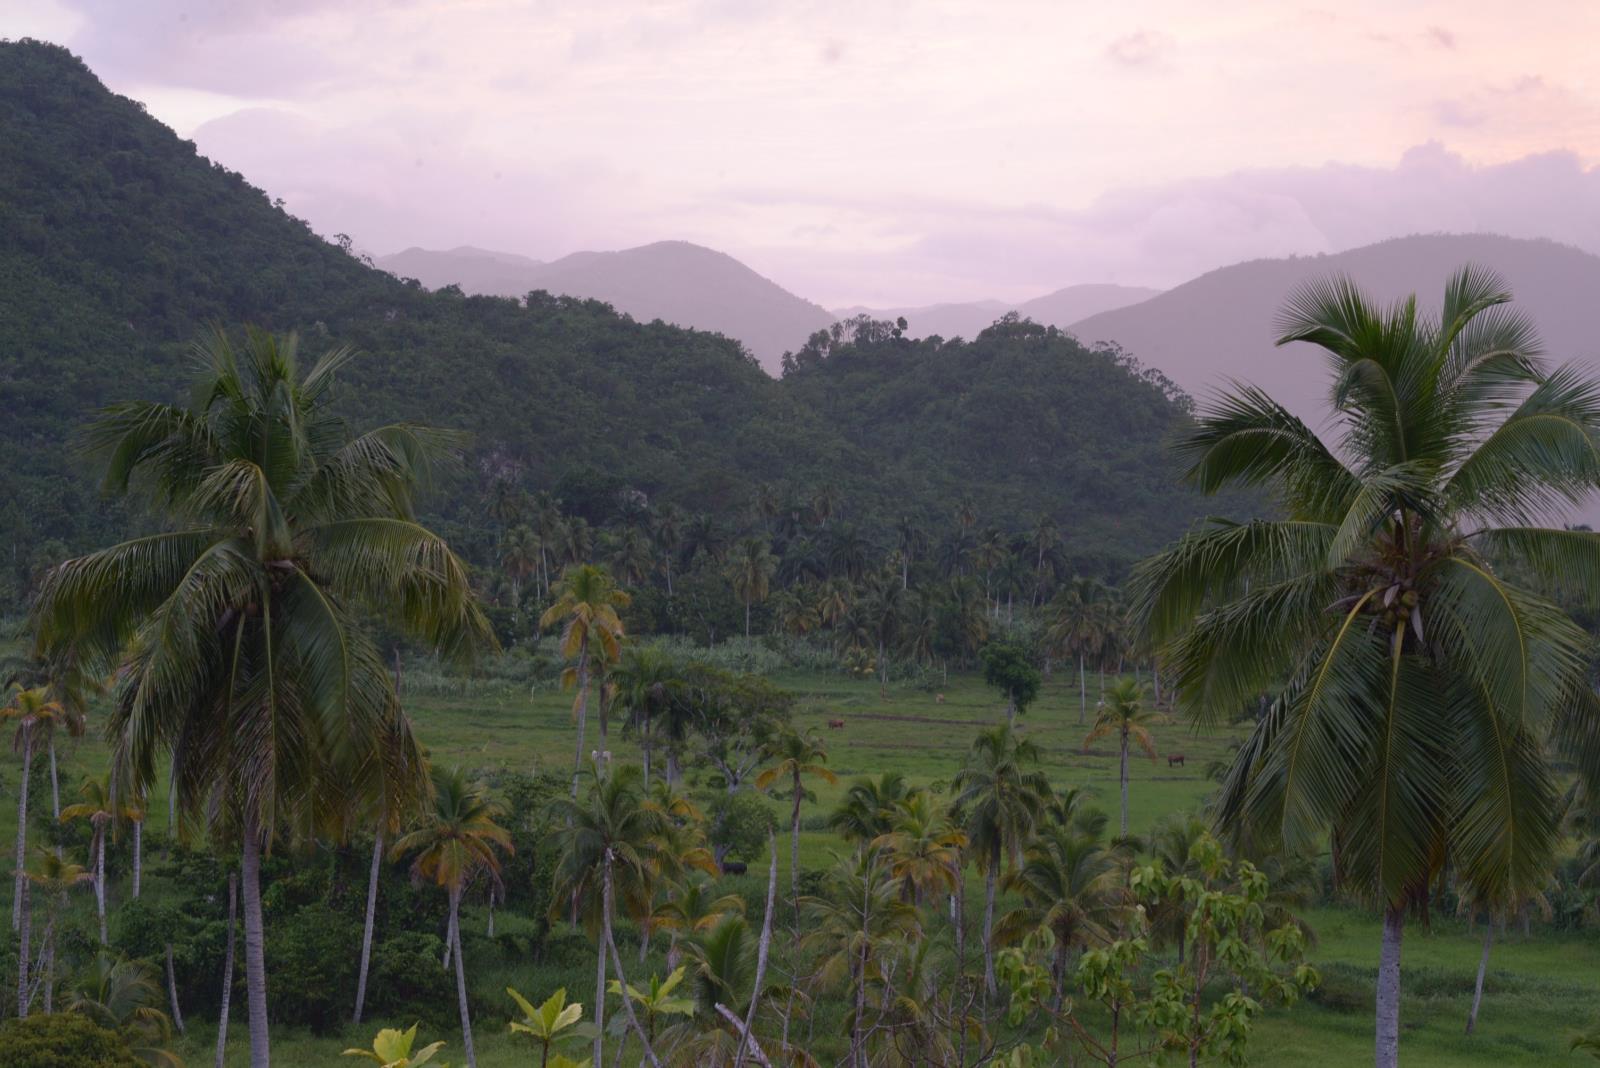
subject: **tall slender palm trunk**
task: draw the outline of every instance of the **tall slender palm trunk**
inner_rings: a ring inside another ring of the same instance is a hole
[[[461,944],[459,910],[462,890],[459,885],[450,888],[449,895],[450,916],[448,937],[454,949],[454,961],[459,1011],[462,1030],[464,1051],[467,1068],[476,1068],[475,1050],[470,1016],[464,967],[464,955]]]
[[[96,901],[99,939],[102,946],[109,945],[106,915],[106,884],[105,861],[108,828],[102,825],[98,830],[95,845],[95,858],[94,886]]]
[[[588,639],[586,634],[580,641],[577,665],[577,737],[575,755],[575,762],[571,785],[571,797],[577,798],[584,751],[589,683],[588,654]]]
[[[27,1018],[31,1000],[29,985],[29,971],[31,952],[31,910],[28,889],[28,884],[24,881],[18,891],[17,901],[19,908],[18,925],[19,931],[18,986],[17,1014],[19,1018]]]
[[[1086,667],[1084,657],[1081,652],[1078,657],[1078,661],[1080,680],[1080,713],[1078,725],[1083,726],[1085,722],[1087,705],[1086,688]]]
[[[25,870],[28,807],[30,775],[33,751],[32,725],[24,725],[23,733],[22,773],[18,796],[17,834],[15,852],[15,874],[12,921],[13,930],[18,930],[21,924],[26,880]]]
[[[1486,923],[1482,950],[1477,971],[1473,998],[1465,1029],[1466,1035],[1471,1035],[1475,1032],[1482,996],[1487,966],[1490,958],[1494,927],[1491,916]]]
[[[601,948],[602,961],[608,952],[622,993],[621,1001],[630,1025],[641,1044],[645,1060],[655,1068],[661,1068],[660,1063],[654,1052],[648,1035],[642,1027],[633,1006],[632,998],[627,995],[628,985],[612,932],[611,919],[614,907],[614,892],[611,877],[611,857],[608,849],[603,866],[602,908],[603,912],[603,936]],[[602,1003],[597,998],[597,1007]],[[627,1044],[624,1036],[622,1045]]]
[[[994,964],[993,926],[997,876],[1000,863],[1000,849],[997,841],[992,848],[985,876],[984,949],[984,961],[986,990],[991,996],[997,993],[997,985]]]
[[[227,933],[218,1022],[215,1068],[223,1068],[224,1064],[233,980],[236,913],[237,907],[237,873],[230,870],[228,880],[229,908],[228,914]]]
[[[252,811],[247,814],[241,853],[241,875],[244,921],[245,962],[248,1018],[250,1037],[250,1068],[270,1068],[270,1045],[266,995],[267,981],[264,958],[264,931],[262,913],[260,880],[262,833],[256,814]]]
[[[142,815],[132,821],[132,876],[131,895],[134,900],[140,899],[142,884],[142,835],[143,819]]]
[[[356,999],[352,1022],[357,1024],[361,1022],[368,978],[375,921],[375,914],[384,840],[382,820],[375,836],[369,874],[361,954],[359,963]]]
[[[175,973],[174,957],[172,945],[169,941],[165,946],[165,968],[169,998],[169,1003],[173,1025],[180,1035],[186,1035],[186,1030],[178,996]]]
[[[733,1068],[743,1068],[764,984],[771,938],[777,878],[777,850],[775,834],[769,833],[769,850],[770,854],[769,877],[762,930],[758,946],[757,962],[753,990]]]
[[[592,1064],[596,1066],[603,1065],[604,1010],[605,1006],[606,984],[607,943],[610,937],[610,913],[602,904],[602,933],[597,955],[596,990],[594,1006],[595,1030],[593,1041]],[[610,858],[608,852],[604,860],[603,880],[609,883],[609,868]]]
[[[1405,916],[1404,907],[1391,905],[1385,911],[1376,991],[1375,1068],[1397,1068],[1399,1057],[1399,1040],[1400,984],[1402,940]]]
[[[1129,767],[1128,763],[1129,749],[1129,736],[1125,726],[1120,733],[1120,765],[1119,769],[1121,804],[1120,832],[1124,838],[1128,835],[1129,797]]]
[[[61,813],[59,781],[56,750],[53,735],[48,740],[49,765],[52,794],[52,815],[54,820],[59,822]]]

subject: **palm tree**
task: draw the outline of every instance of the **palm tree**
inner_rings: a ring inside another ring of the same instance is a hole
[[[770,583],[778,564],[765,539],[751,537],[739,541],[730,563],[730,575],[735,594],[745,607],[745,637],[751,637],[751,604],[765,601],[770,591]]]
[[[501,548],[500,564],[512,582],[513,617],[520,619],[522,601],[521,592],[522,582],[531,574],[537,573],[543,548],[542,541],[532,528],[520,524],[507,532]]]
[[[612,571],[621,583],[632,586],[640,585],[655,571],[655,555],[647,534],[637,526],[626,526],[618,533],[611,547],[610,560]]]
[[[853,781],[827,819],[829,828],[859,847],[864,847],[894,829],[893,822],[900,804],[926,790],[909,783],[900,772],[892,771],[881,774],[877,779],[863,778]]]
[[[504,806],[490,798],[482,784],[470,782],[460,769],[433,769],[433,799],[420,825],[394,842],[392,857],[414,856],[412,869],[419,878],[428,880],[445,889],[448,896],[447,952],[454,956],[459,1010],[467,1067],[476,1068],[459,919],[460,904],[465,886],[480,872],[497,879],[500,866],[498,850],[513,851],[509,833],[495,821],[505,816]]]
[[[866,582],[861,595],[852,606],[850,614],[854,629],[863,634],[876,646],[881,698],[887,696],[887,685],[889,654],[891,648],[898,638],[909,597],[908,593],[886,572],[872,575]]]
[[[902,589],[909,589],[909,568],[913,560],[927,550],[928,538],[926,533],[911,517],[903,517],[894,525],[895,547],[900,559]]]
[[[1085,753],[1095,740],[1115,734],[1119,745],[1119,775],[1121,806],[1120,834],[1128,835],[1129,757],[1130,743],[1138,745],[1154,764],[1157,755],[1150,727],[1162,720],[1158,714],[1142,705],[1143,691],[1134,680],[1122,679],[1108,689],[1097,711],[1097,716],[1083,742]]]
[[[666,583],[668,596],[673,596],[673,561],[680,552],[685,519],[682,509],[673,504],[669,503],[660,508],[655,514],[651,529],[659,561]]]
[[[826,560],[831,574],[853,582],[858,581],[866,570],[870,547],[865,537],[852,524],[838,524],[824,535]]]
[[[1045,585],[1044,576],[1047,557],[1053,558],[1061,540],[1060,528],[1055,519],[1047,514],[1041,514],[1036,520],[1028,538],[1029,547],[1033,549],[1035,555],[1034,578],[1034,587],[1030,600],[1030,605],[1042,604]]]
[[[1292,295],[1279,319],[1280,342],[1305,341],[1321,346],[1334,372],[1331,399],[1341,437],[1331,446],[1261,390],[1238,388],[1202,414],[1185,447],[1191,481],[1210,493],[1232,485],[1266,485],[1278,491],[1284,518],[1199,529],[1138,568],[1133,584],[1136,615],[1174,672],[1179,705],[1196,722],[1213,722],[1262,692],[1279,693],[1235,761],[1216,808],[1218,825],[1252,831],[1293,851],[1330,834],[1342,883],[1370,896],[1384,911],[1376,1013],[1376,1064],[1398,1062],[1400,950],[1407,908],[1425,903],[1446,860],[1471,899],[1500,900],[1547,869],[1557,840],[1557,798],[1546,749],[1574,757],[1585,775],[1595,774],[1596,697],[1586,679],[1587,637],[1548,597],[1497,572],[1495,561],[1513,562],[1540,583],[1593,584],[1600,575],[1600,534],[1540,525],[1555,507],[1585,499],[1600,482],[1600,384],[1572,367],[1550,368],[1539,358],[1537,336],[1493,274],[1470,267],[1450,278],[1438,318],[1419,312],[1414,298],[1380,310],[1344,278],[1311,283]]]
[[[914,794],[899,802],[891,818],[892,830],[872,841],[872,848],[881,850],[891,874],[900,881],[909,899],[920,906],[927,896],[936,891],[953,892],[960,877],[962,853],[967,844],[966,833],[951,824],[948,812],[936,804],[929,793]]]
[[[48,1014],[54,1011],[55,974],[60,913],[72,888],[93,879],[84,867],[66,859],[57,851],[40,847],[36,850],[33,864],[25,873],[30,889],[37,888],[47,902],[47,917],[41,961],[44,968],[41,984],[43,998],[43,1011]],[[25,932],[21,941],[22,955],[26,956],[29,937]],[[32,914],[25,913],[23,921],[25,931],[31,926]],[[20,972],[26,987],[27,964],[19,964]],[[25,1006],[18,1015],[26,1015]]]
[[[1079,726],[1084,725],[1087,713],[1086,658],[1090,655],[1098,655],[1100,644],[1099,628],[1102,616],[1098,608],[1103,599],[1104,587],[1096,580],[1075,576],[1070,584],[1061,590],[1050,604],[1045,637],[1052,653],[1059,651],[1077,659],[1080,688],[1080,705]]]
[[[47,701],[35,711],[34,733],[36,746],[39,735],[43,735],[48,753],[52,799],[52,818],[59,820],[61,807],[55,733],[63,729],[73,739],[82,737],[86,729],[89,698],[104,691],[103,681],[87,672],[81,659],[71,649],[50,651],[34,648],[26,658],[21,658],[4,684],[6,688],[43,689]]]
[[[556,872],[556,902],[583,901],[586,926],[598,929],[597,968],[593,1064],[602,1065],[607,954],[620,982],[627,984],[612,934],[615,904],[620,886],[623,902],[635,913],[647,912],[654,890],[655,861],[667,816],[656,806],[647,802],[640,786],[639,768],[628,764],[605,778],[594,771],[586,798],[558,801],[551,809],[560,826],[561,849]],[[632,1023],[652,1064],[657,1063],[649,1042],[635,1019]],[[632,1003],[624,997],[624,1010],[633,1018]]]
[[[1103,848],[1097,837],[1059,823],[1048,826],[1028,848],[1022,866],[1007,879],[1007,887],[1020,893],[1024,904],[1008,913],[999,925],[998,936],[1004,941],[1014,940],[1039,927],[1050,929],[1056,948],[1051,974],[1058,1004],[1063,996],[1070,952],[1111,941],[1127,904],[1119,887],[1122,871],[1113,855]]]
[[[991,996],[997,992],[994,964],[994,908],[997,883],[1004,864],[1015,866],[1045,812],[1052,791],[1046,776],[1033,769],[1040,761],[1039,749],[1032,742],[1015,734],[1007,724],[982,731],[972,744],[962,768],[953,779],[954,804],[976,861],[985,876],[984,948],[986,989]]]
[[[137,814],[138,810],[118,803],[114,796],[109,776],[97,778],[86,776],[79,788],[79,796],[84,800],[63,810],[60,815],[61,822],[71,822],[81,819],[87,819],[91,826],[90,854],[101,945],[108,945],[106,914],[106,885],[105,862],[107,840],[114,825]]]
[[[801,804],[809,796],[802,779],[807,776],[819,778],[830,784],[838,783],[837,776],[826,766],[827,748],[813,730],[804,734],[790,728],[784,730],[769,744],[766,755],[770,763],[755,779],[757,789],[768,790],[777,782],[785,780],[789,783],[791,800],[791,879],[792,903],[797,913],[799,906],[799,853]]]
[[[548,594],[551,586],[550,558],[564,524],[559,501],[549,491],[540,491],[532,496],[529,502],[532,526],[538,537],[540,567],[541,593]]]
[[[578,729],[571,795],[577,796],[578,782],[584,759],[585,736],[592,667],[595,660],[604,668],[619,659],[624,624],[616,613],[631,602],[629,595],[617,588],[608,573],[601,567],[583,563],[566,569],[556,591],[556,600],[540,617],[541,630],[562,624],[561,651],[563,657],[574,663],[562,673],[562,685],[576,688],[574,708]]]
[[[143,1063],[164,1068],[182,1068],[183,1061],[167,1047],[171,1039],[172,1021],[159,1007],[161,989],[153,967],[144,961],[121,959],[113,960],[102,951],[72,983],[66,994],[66,1011],[85,1015],[102,1027],[128,1038],[131,1051]]]
[[[697,559],[703,557],[713,562],[719,562],[726,557],[726,538],[714,517],[701,513],[690,519],[684,528],[680,546],[681,561],[685,568],[691,567]]]
[[[614,690],[613,702],[626,714],[625,729],[631,727],[638,731],[643,758],[643,776],[645,789],[649,788],[653,751],[656,743],[652,729],[656,721],[672,703],[681,672],[675,659],[660,645],[630,645],[624,647],[617,665],[610,672],[610,680]]]
[[[152,488],[171,528],[61,564],[47,575],[33,609],[37,640],[44,651],[72,650],[97,675],[117,669],[118,688],[107,726],[120,776],[113,786],[141,798],[170,766],[175,812],[209,822],[213,840],[240,841],[252,1068],[266,1068],[269,1061],[259,856],[281,824],[316,820],[340,809],[345,786],[329,754],[371,752],[399,705],[380,654],[357,621],[360,611],[384,616],[443,655],[460,658],[495,641],[473,597],[466,569],[443,540],[415,521],[412,501],[437,461],[455,449],[454,436],[406,424],[389,425],[351,439],[328,407],[335,374],[354,354],[333,350],[302,372],[295,339],[250,330],[240,350],[220,328],[194,350],[205,367],[190,407],[137,401],[111,407],[91,430],[89,443],[109,456],[106,487],[121,494],[137,474]]]
[[[0,712],[0,717],[18,722],[14,746],[22,755],[22,769],[18,791],[17,828],[12,924],[14,931],[20,927],[24,895],[29,786],[37,733],[41,724],[60,716],[60,703],[52,700],[43,686],[29,689],[18,689],[13,693],[10,701]]]

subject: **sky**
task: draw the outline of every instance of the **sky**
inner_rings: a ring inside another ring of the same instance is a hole
[[[1405,233],[1474,230],[1556,238],[1600,253],[1600,78],[1594,64],[1600,5],[1588,1],[1344,0],[1340,3],[1032,0],[787,0],[586,0],[0,0],[0,37],[34,36],[68,45],[114,90],[138,100],[207,155],[242,173],[324,234],[348,233],[369,253],[474,245],[544,258],[680,238],[727,251],[790,290],[825,305],[902,305],[985,298],[1019,301],[1072,283],[1103,282],[1166,286],[1240,259],[1334,251]]]

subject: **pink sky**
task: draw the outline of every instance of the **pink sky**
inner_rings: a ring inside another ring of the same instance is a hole
[[[71,46],[117,91],[136,98],[208,154],[243,173],[325,234],[346,231],[371,252],[471,244],[544,258],[678,237],[726,250],[795,292],[831,306],[1028,297],[1078,281],[1168,285],[1239,258],[1334,250],[1405,232],[1477,229],[1554,238],[1600,250],[1600,85],[1592,74],[1600,8],[1583,0],[1348,2],[1321,7],[1288,3],[884,2],[561,2],[316,0],[0,0],[0,36],[38,36]]]

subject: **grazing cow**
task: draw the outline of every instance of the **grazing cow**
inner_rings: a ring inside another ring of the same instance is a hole
[[[839,729],[844,729],[845,725],[845,721],[842,719],[829,719],[826,724],[830,730]]]
[[[724,875],[743,875],[747,873],[748,868],[746,863],[738,861],[732,861],[724,860],[721,865],[721,870]]]
[[[1175,766],[1185,766],[1185,755],[1181,753],[1177,754],[1169,754],[1167,758],[1169,769]]]
[[[936,695],[936,703],[941,705],[945,703],[945,696],[942,692]]]

